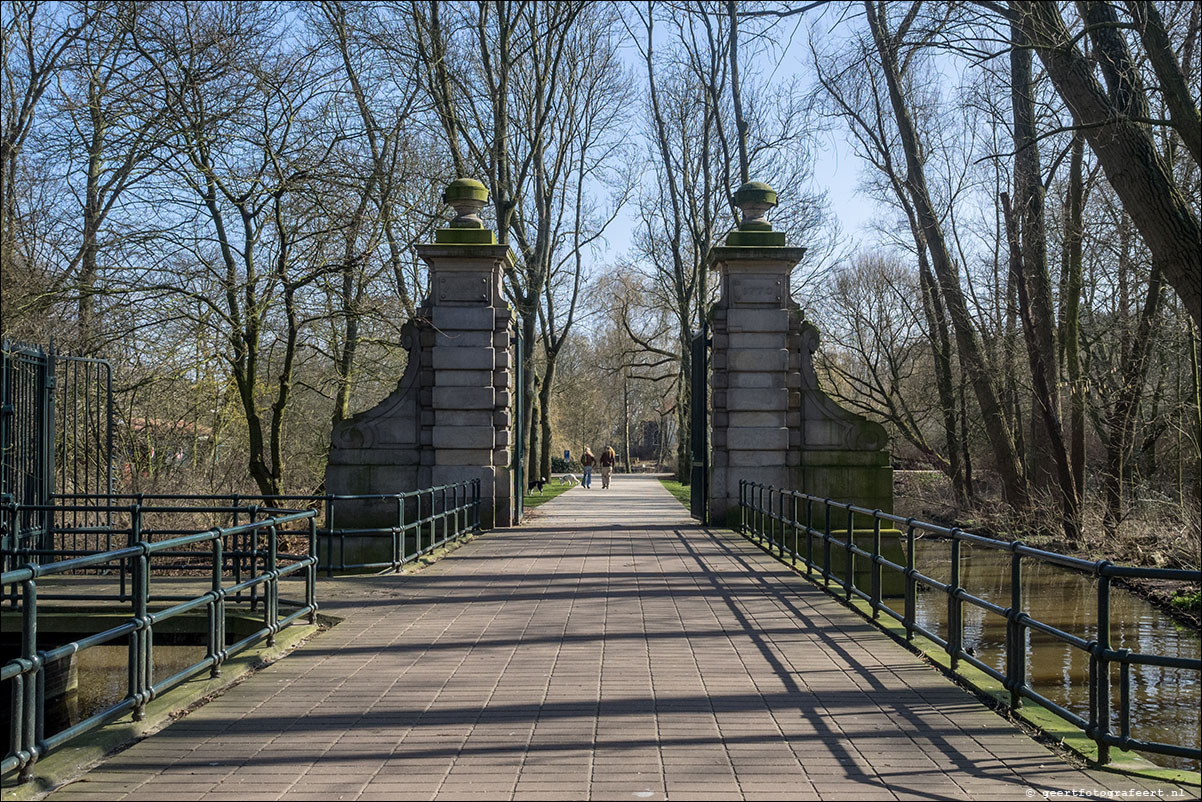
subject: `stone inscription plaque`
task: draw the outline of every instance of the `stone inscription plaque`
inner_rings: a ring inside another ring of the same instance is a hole
[[[737,304],[780,304],[782,297],[782,280],[769,278],[736,278],[731,280],[731,287],[732,301]]]
[[[488,280],[485,276],[473,275],[446,275],[438,277],[438,302],[458,302],[487,303],[489,299],[488,294]]]

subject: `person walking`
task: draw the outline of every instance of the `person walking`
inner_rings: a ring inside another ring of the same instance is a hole
[[[602,489],[608,489],[610,481],[610,477],[614,465],[616,461],[616,455],[613,447],[607,446],[603,451],[599,459],[600,470],[602,479]]]
[[[596,458],[589,448],[585,447],[581,460],[583,472],[581,486],[585,489],[591,489],[591,477],[593,468],[596,463]]]

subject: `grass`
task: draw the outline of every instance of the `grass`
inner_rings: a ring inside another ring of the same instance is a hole
[[[682,484],[678,480],[662,478],[658,481],[687,509],[691,509],[691,491],[690,486]]]
[[[527,494],[523,496],[523,505],[525,509],[531,509],[546,503],[570,489],[570,485],[560,483],[558,479],[551,479],[545,484],[541,493]]]
[[[1184,610],[1195,611],[1202,609],[1202,591],[1195,589],[1189,590],[1176,590],[1170,600],[1170,602],[1173,606]]]

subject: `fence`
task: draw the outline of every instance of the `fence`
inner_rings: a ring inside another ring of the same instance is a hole
[[[820,577],[828,590],[834,581],[848,602],[855,597],[868,602],[873,620],[884,614],[902,623],[908,640],[919,634],[945,649],[954,672],[964,661],[1000,683],[1009,693],[1010,708],[1019,709],[1024,698],[1035,702],[1082,731],[1097,744],[1099,764],[1110,762],[1110,746],[1200,761],[1202,750],[1185,746],[1132,738],[1131,665],[1141,665],[1202,672],[1202,661],[1111,648],[1111,581],[1117,578],[1139,578],[1202,582],[1202,571],[1117,566],[1107,561],[1090,561],[1033,548],[1019,541],[1007,542],[794,491],[740,481],[740,531],[783,560],[800,561],[808,574]],[[1023,610],[1022,595],[1024,557],[1097,576],[1097,637],[1090,641],[1034,618]],[[1027,683],[1026,631],[1040,632],[1088,655],[1088,717],[1084,717],[1042,695]],[[1005,607],[968,592],[961,584],[962,547],[965,543],[1010,554],[1010,605]],[[963,648],[963,612],[965,603],[1006,620],[1004,671],[1000,671]],[[946,539],[950,553],[950,582],[943,582],[919,572],[915,566],[916,539],[920,533]],[[947,595],[947,638],[922,626],[916,619],[916,593],[921,586]],[[881,602],[885,568],[904,577],[904,610],[900,613]],[[904,545],[904,565],[887,558],[882,549],[882,528],[900,528]],[[1111,666],[1119,665],[1118,734],[1111,731],[1113,699]],[[868,590],[856,585],[857,557],[868,563]],[[856,543],[858,530],[872,546],[866,549]],[[821,546],[820,562],[815,560],[816,540]],[[871,520],[871,531],[862,527]]]
[[[480,531],[481,481],[474,480],[395,494],[356,495],[245,495],[113,494],[107,497],[114,503],[169,503],[174,513],[210,511],[208,505],[223,504],[236,511],[231,525],[238,525],[237,517],[253,505],[269,508],[308,509],[317,513],[316,535],[320,570],[331,576],[337,572],[376,570],[395,570],[468,533]],[[370,553],[388,553],[388,558],[365,561],[347,560],[347,541],[380,542],[380,548],[361,550]],[[92,536],[94,529],[55,521],[52,525],[58,543],[69,544],[73,538]],[[348,517],[362,518],[365,505],[372,505],[374,519],[389,518],[387,525],[343,527],[338,522]],[[77,501],[87,508],[92,502],[69,493],[55,498],[61,503],[55,510],[68,512]],[[175,530],[154,527],[152,534],[158,536],[176,534]],[[29,555],[36,559],[52,556],[51,552],[34,552]],[[53,554],[70,554],[72,549],[58,549]]]
[[[119,530],[129,538],[126,547],[36,564],[32,562],[2,573],[0,579],[8,605],[20,614],[20,646],[0,670],[0,682],[10,684],[9,739],[0,774],[19,770],[22,782],[30,778],[35,761],[69,741],[129,713],[141,720],[147,703],[206,670],[217,677],[223,662],[262,640],[272,645],[277,632],[303,616],[315,624],[316,541],[315,512],[213,506],[185,509],[138,504],[86,507],[129,522]],[[47,732],[48,671],[54,669],[57,676],[80,655],[106,645],[126,646],[127,659],[125,693],[121,699],[55,731]],[[194,611],[204,611],[203,656],[159,680],[155,675],[155,633],[175,630],[184,615]],[[88,618],[80,612],[79,602],[101,602],[108,614],[94,618],[107,628],[45,649],[38,616],[46,613],[56,600],[72,603],[59,609],[77,619]],[[146,520],[200,512],[243,515],[247,520],[239,525],[185,533],[160,531],[154,540],[143,526]],[[230,609],[242,606],[262,624],[233,643],[226,633]],[[304,553],[289,553],[278,549],[281,529],[308,522]],[[294,575],[303,585],[303,599],[290,599],[280,594],[281,580]],[[179,578],[180,567],[203,564],[208,568],[208,579]],[[170,591],[152,594],[152,577],[171,574]],[[105,592],[101,586],[104,581],[120,581],[120,593]],[[107,572],[92,576],[80,575],[84,571]]]

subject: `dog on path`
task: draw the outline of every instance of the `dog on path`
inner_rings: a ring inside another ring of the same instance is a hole
[[[579,484],[579,480],[574,473],[566,473],[560,476],[560,485],[574,486]]]

